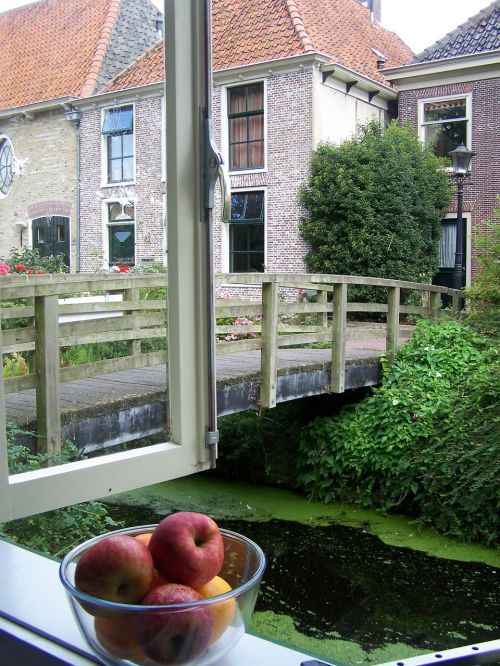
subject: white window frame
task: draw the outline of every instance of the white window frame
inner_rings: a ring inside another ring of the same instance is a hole
[[[262,173],[267,172],[267,151],[268,143],[267,130],[268,120],[267,97],[267,77],[262,77],[256,79],[242,80],[229,84],[221,85],[221,100],[220,104],[221,112],[221,145],[223,158],[228,170],[230,176],[234,176],[243,174]],[[263,167],[251,169],[229,170],[229,133],[228,110],[228,89],[251,85],[258,83],[263,83],[264,115],[264,163]]]
[[[230,265],[230,222],[222,223],[221,248],[221,267],[223,273],[230,273],[229,267]],[[262,191],[264,196],[264,265],[267,266],[267,237],[268,233],[267,214],[267,186],[254,186],[252,187],[240,187],[231,189],[231,194],[235,194],[245,192]]]
[[[108,205],[112,203],[119,203],[123,206],[124,204],[129,202],[134,205],[134,219],[133,223],[134,227],[134,265],[137,265],[137,220],[138,216],[137,207],[137,200],[135,196],[125,200],[122,197],[110,197],[102,200],[102,238],[103,260],[103,268],[110,268],[109,243],[109,227],[119,224],[130,224],[126,221],[109,224],[109,218]]]
[[[204,77],[206,63],[203,38],[206,33],[205,7],[211,6],[199,0],[165,0],[166,16],[166,77],[169,87],[167,110],[169,121],[167,140],[169,147],[167,161],[169,245],[171,252],[169,263],[169,356],[168,370],[170,433],[169,441],[144,448],[9,476],[5,427],[4,381],[0,372],[0,522],[22,517],[195,473],[210,468],[209,451],[205,443],[209,411],[208,388],[208,357],[214,350],[214,340],[207,339],[207,265],[206,228],[200,221],[200,108],[209,100]]]
[[[134,102],[123,101],[123,103],[118,103],[101,108],[100,121],[101,153],[101,187],[104,188],[118,187],[135,184],[136,180],[137,139],[136,116],[136,106]],[[133,120],[133,179],[129,181],[122,181],[110,182],[108,170],[108,135],[102,133],[102,129],[106,112],[109,110],[132,106]]]
[[[425,104],[446,101],[450,101],[460,99],[465,99],[466,103],[466,146],[470,151],[472,142],[472,93],[459,93],[451,95],[430,97],[431,98],[423,98],[418,100],[418,134],[421,142],[425,144],[425,128],[429,124],[424,122],[424,112]],[[451,172],[451,167],[449,169]]]

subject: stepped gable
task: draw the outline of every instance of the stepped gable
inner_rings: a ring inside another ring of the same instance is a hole
[[[471,55],[492,51],[500,50],[500,0],[496,0],[454,30],[414,57],[409,64],[446,59],[455,57]]]

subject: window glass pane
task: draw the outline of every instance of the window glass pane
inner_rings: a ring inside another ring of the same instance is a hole
[[[123,181],[129,181],[133,180],[134,174],[134,170],[133,157],[123,158]]]
[[[122,162],[119,158],[118,160],[113,160],[110,164],[110,176],[109,180],[112,182],[118,182],[122,181]]]
[[[231,270],[233,272],[248,272],[247,255],[246,253],[238,253],[232,255],[232,259]]]
[[[443,157],[447,156],[449,152],[462,143],[466,144],[467,134],[467,121],[459,121],[425,126],[425,136],[426,142],[430,142],[436,155]]]
[[[458,99],[456,100],[451,100],[428,103],[424,104],[424,121],[436,121],[459,118],[466,118],[466,99]]]
[[[233,193],[231,196],[231,220],[240,220],[244,219],[245,211],[245,207],[247,198],[247,194],[243,193]]]
[[[134,265],[135,246],[134,237],[134,225],[118,225],[109,227],[109,263],[112,265],[116,264],[125,265]]]
[[[264,268],[264,257],[263,253],[251,253],[249,256],[248,270],[252,272],[263,272]]]
[[[125,204],[123,207],[123,214],[128,217],[132,220],[134,219],[134,204]]]
[[[247,225],[243,224],[242,225],[236,224],[231,226],[231,244],[233,252],[242,251],[247,251]]]
[[[250,141],[258,140],[263,138],[264,126],[264,116],[261,114],[254,116],[250,116],[248,120],[248,137]]]
[[[255,84],[248,87],[247,102],[247,111],[263,110],[263,83]]]
[[[5,195],[7,194],[13,182],[14,171],[13,167],[14,159],[13,151],[9,141],[3,137],[0,141],[0,192]]]
[[[108,137],[108,149],[110,158],[120,157],[122,154],[122,137],[119,135],[113,135]]]
[[[440,268],[453,268],[455,263],[456,236],[457,232],[456,220],[448,220],[442,222],[441,235],[439,250],[439,264]]]
[[[239,144],[235,144],[231,146],[230,157],[230,169],[239,169],[246,168],[248,160],[247,159],[247,143],[241,143]]]
[[[57,242],[64,242],[66,239],[65,227],[62,225],[57,225],[56,228],[56,238]]]
[[[230,119],[230,139],[231,143],[239,142],[247,140],[247,119],[244,117],[239,117]]]
[[[125,134],[120,137],[122,140],[122,150],[124,156],[132,156],[134,147],[134,137],[133,132],[129,134]]]
[[[238,113],[246,111],[246,102],[245,87],[239,87],[237,88],[233,88],[228,90],[229,96],[229,113]]]
[[[245,195],[247,198],[247,203],[245,217],[247,219],[263,219],[263,205],[264,195],[262,191],[258,192],[250,192]]]
[[[102,133],[107,134],[116,133],[131,132],[133,127],[133,110],[131,106],[114,109],[110,109],[106,110],[103,123]]]
[[[264,224],[252,224],[248,226],[249,238],[249,247],[252,252],[257,252],[263,256],[264,246]]]
[[[249,144],[248,167],[260,167],[264,166],[264,141],[257,141]]]
[[[122,207],[120,203],[111,203],[109,204],[108,205],[108,218],[111,222],[112,221],[121,214],[122,210]]]

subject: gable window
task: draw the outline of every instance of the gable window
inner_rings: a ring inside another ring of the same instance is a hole
[[[118,202],[108,203],[108,241],[109,255],[108,260],[110,266],[133,266],[135,263],[135,215],[134,204],[129,202],[125,204]]]
[[[423,101],[422,123],[423,137],[425,143],[430,143],[435,154],[440,157],[445,157],[460,144],[468,145],[469,131],[468,123],[470,115],[468,107],[468,100],[465,96],[460,98],[429,101]]]
[[[228,114],[229,136],[229,170],[264,168],[264,84],[261,82],[228,89]]]
[[[103,119],[102,132],[106,142],[107,168],[107,183],[129,182],[134,180],[134,117],[132,104],[124,107],[113,108],[105,110]]]
[[[6,196],[9,192],[12,186],[14,177],[14,154],[12,146],[9,139],[5,136],[0,136],[0,197]]]
[[[264,250],[265,239],[264,222],[264,191],[259,191],[233,193],[231,197],[231,219],[229,225],[229,272],[263,272],[265,263]]]

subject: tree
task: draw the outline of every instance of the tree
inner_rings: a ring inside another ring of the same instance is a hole
[[[439,168],[442,164],[429,148],[423,145],[409,127],[401,127],[394,121],[386,130],[377,122],[372,122],[360,129],[354,137],[338,146],[326,143],[319,146],[312,156],[308,183],[300,191],[299,200],[309,214],[301,220],[301,234],[311,247],[304,259],[309,272],[359,275],[415,281],[429,280],[437,268],[441,218],[452,197],[451,181],[447,172]],[[372,288],[359,288],[356,297],[362,300],[372,300],[375,296]]]

